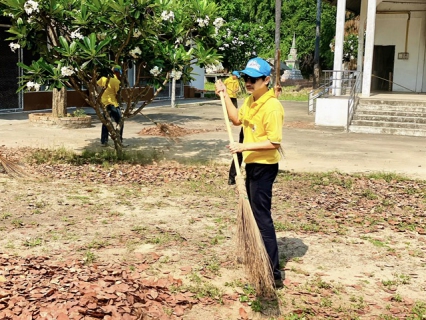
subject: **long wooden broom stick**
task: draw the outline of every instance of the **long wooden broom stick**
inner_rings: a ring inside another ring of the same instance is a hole
[[[242,176],[237,156],[234,152],[233,156],[236,172],[236,184],[239,195],[239,200],[237,214],[237,231],[236,235],[237,249],[237,253],[242,257],[244,266],[249,280],[255,288],[257,294],[261,295],[270,296],[274,295],[274,288],[273,275],[270,260],[268,255],[260,232],[255,219],[249,202],[244,180]],[[227,111],[223,92],[220,92],[221,103],[230,143],[234,142]]]

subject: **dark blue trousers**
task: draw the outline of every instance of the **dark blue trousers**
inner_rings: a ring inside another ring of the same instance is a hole
[[[120,121],[122,116],[120,108],[112,105],[107,105],[106,109],[109,114],[110,118],[116,122],[117,125]],[[107,125],[102,124],[101,135],[101,143],[103,144],[107,142],[108,142],[108,130],[106,126]],[[120,138],[122,142],[123,130],[124,124],[122,125],[120,129]]]
[[[258,226],[264,242],[266,250],[269,256],[274,276],[274,279],[282,279],[279,267],[279,255],[276,235],[271,212],[272,192],[273,183],[278,173],[278,164],[264,164],[250,163],[245,165],[246,177],[246,187],[248,196],[254,216]]]

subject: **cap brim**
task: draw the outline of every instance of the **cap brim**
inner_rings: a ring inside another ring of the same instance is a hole
[[[254,78],[265,76],[263,74],[253,69],[245,69],[243,70],[238,72],[243,73],[251,77],[255,77]]]

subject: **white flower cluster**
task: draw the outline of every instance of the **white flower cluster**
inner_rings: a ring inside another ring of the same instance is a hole
[[[135,28],[133,32],[133,37],[137,38],[141,36],[142,34],[142,33],[139,29]]]
[[[205,70],[207,74],[218,73],[222,72],[224,69],[222,63],[218,62],[219,63],[208,65],[207,64]]]
[[[24,8],[27,14],[30,15],[33,13],[31,12],[39,12],[39,10],[38,6],[39,6],[38,2],[32,0],[28,0],[24,5]]]
[[[135,49],[129,51],[129,53],[132,57],[136,59],[140,57],[138,56],[140,56],[142,52],[139,47],[138,47],[134,48]]]
[[[163,11],[161,15],[161,19],[164,21],[173,21],[174,19],[174,13],[173,11],[169,11],[165,10],[166,11]]]
[[[12,52],[15,52],[15,50],[21,48],[21,46],[17,43],[13,43],[13,42],[9,44],[9,46]]]
[[[225,22],[225,20],[223,18],[219,17],[220,18],[216,18],[213,23],[213,25],[217,28],[221,28]]]
[[[72,69],[73,68],[69,66],[65,66],[61,68],[61,75],[65,77],[67,77],[72,75],[76,72]]]
[[[199,17],[196,21],[200,27],[204,27],[209,25],[210,18],[207,16],[206,15],[204,19],[200,18]]]
[[[85,37],[78,31],[80,30],[75,30],[77,31],[72,31],[70,35],[71,38],[74,39],[82,39]]]
[[[179,80],[181,78],[182,74],[182,72],[180,71],[172,70],[170,77],[172,78],[176,78],[174,79]]]
[[[162,70],[162,69],[157,66],[156,66],[150,70],[150,73],[155,77],[161,74]]]
[[[27,90],[31,91],[33,88],[35,91],[39,91],[41,85],[37,83],[30,81],[28,83],[27,81],[26,87],[27,85]]]

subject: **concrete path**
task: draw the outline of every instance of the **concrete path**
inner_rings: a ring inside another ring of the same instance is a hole
[[[323,172],[335,170],[348,173],[380,171],[398,173],[414,178],[426,180],[426,138],[402,136],[348,133],[340,129],[319,128],[314,126],[314,115],[307,114],[307,102],[283,102],[286,114],[283,136],[283,145],[286,157],[280,163],[280,169],[301,172]],[[124,135],[125,143],[130,145],[129,149],[143,150],[154,149],[163,158],[189,162],[201,160],[230,162],[231,158],[226,149],[228,139],[220,101],[203,99],[178,100],[178,108],[171,109],[169,101],[156,101],[142,112],[157,122],[172,123],[190,129],[205,129],[210,131],[182,137],[179,142],[173,142],[163,137],[145,136],[137,134],[143,129],[154,125],[141,114],[125,122]],[[14,113],[12,114],[0,114],[0,144],[9,147],[20,147],[24,146],[46,148],[55,148],[62,147],[79,152],[86,148],[101,149],[99,141],[101,124],[94,114],[92,128],[70,129],[34,126],[28,120],[28,113]],[[235,140],[238,136],[239,127],[233,129]]]

